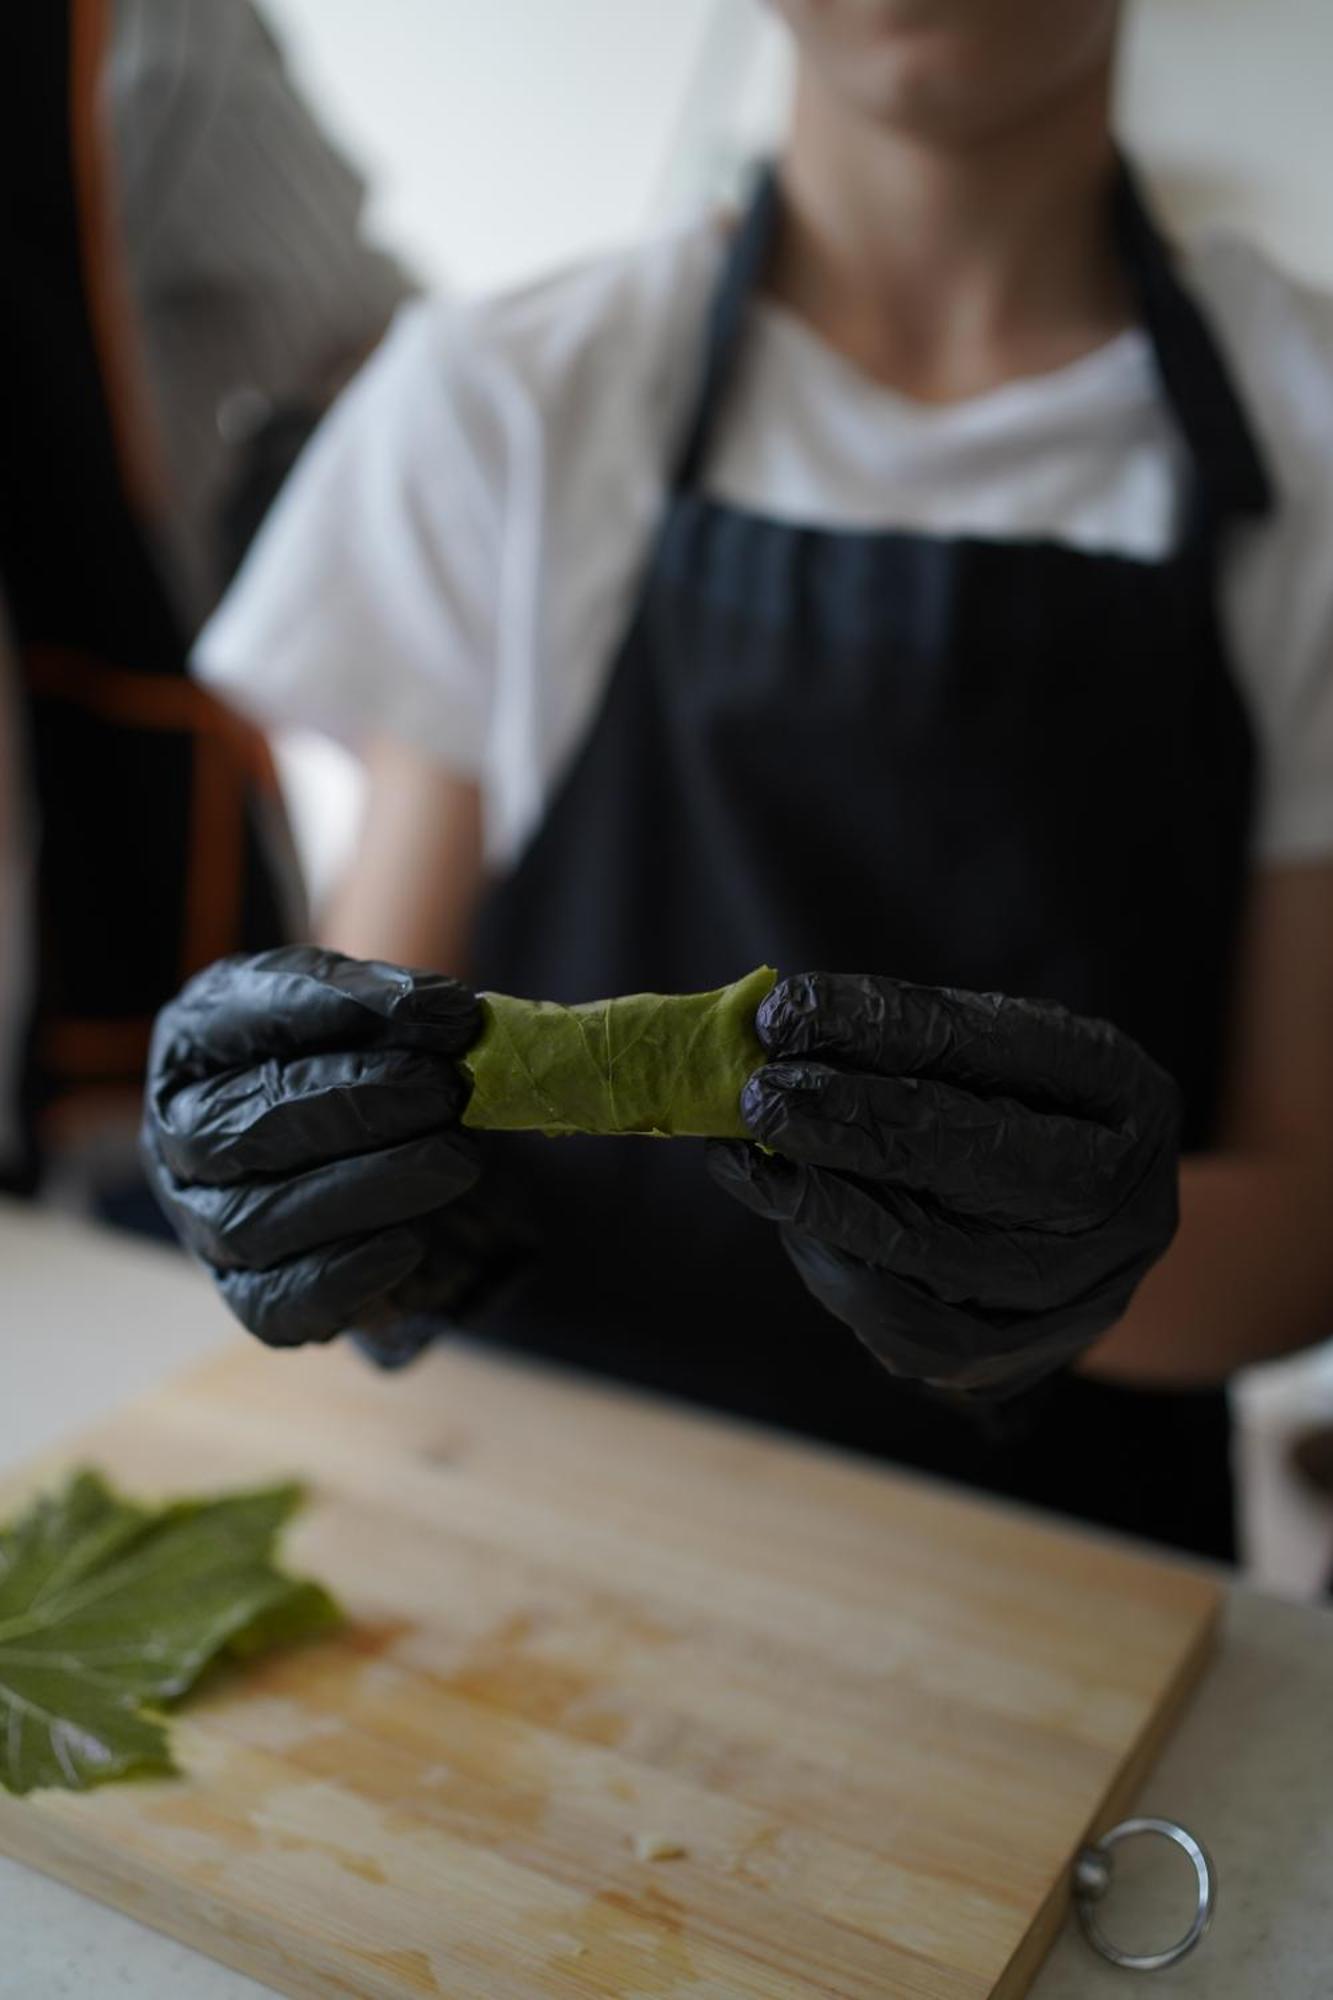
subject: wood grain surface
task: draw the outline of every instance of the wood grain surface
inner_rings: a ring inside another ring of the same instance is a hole
[[[7,1506],[72,1463],[95,1463],[137,1494],[161,1496],[304,1476],[313,1499],[288,1543],[291,1561],[332,1585],[350,1612],[344,1635],[214,1679],[173,1724],[184,1778],[0,1802],[0,1846],[272,1985],[307,2000],[591,2000],[1010,1999],[1025,1992],[1064,1910],[1070,1860],[1089,1831],[1123,1808],[1205,1659],[1220,1596],[1207,1578],[839,1457],[458,1347],[385,1378],[342,1349],[276,1355],[245,1346],[138,1403],[0,1487]]]

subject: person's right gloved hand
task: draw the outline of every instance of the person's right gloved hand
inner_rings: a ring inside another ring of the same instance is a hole
[[[453,1316],[481,1283],[485,1246],[466,1204],[451,1214],[479,1178],[478,1140],[458,1126],[468,1087],[456,1063],[477,1035],[481,1018],[474,993],[457,980],[298,945],[220,961],[194,977],[159,1015],[151,1045],[142,1150],[154,1192],[182,1240],[210,1268],[227,1303],[246,1327],[269,1345],[291,1346],[367,1327],[392,1355],[395,1325]]]
[[[714,1180],[746,1208],[778,1225],[784,1248],[810,1294],[853,1331],[892,1374],[954,1394],[1012,1396],[1070,1363],[1124,1314],[1142,1277],[1172,1241],[1177,1222],[1179,1092],[1173,1080],[1116,1027],[1041,1001],[909,984],[885,975],[815,973],[780,980],[759,1006],[755,1030],[770,1059],[752,1073],[741,1094],[741,1114],[759,1145],[715,1141],[709,1155]]]

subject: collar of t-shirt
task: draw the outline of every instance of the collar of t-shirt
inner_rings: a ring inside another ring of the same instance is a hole
[[[1172,425],[1155,390],[1151,347],[1141,328],[1131,328],[1071,364],[958,403],[926,406],[875,383],[787,310],[767,301],[757,305],[704,474],[707,489],[718,498],[780,518],[860,528],[891,526],[938,534],[992,534],[1008,539],[1053,535],[1076,546],[1110,549],[1145,559],[1161,556],[1172,534],[1178,488]]]

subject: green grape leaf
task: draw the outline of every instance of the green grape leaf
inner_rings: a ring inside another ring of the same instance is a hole
[[[287,1576],[273,1564],[275,1540],[302,1498],[295,1485],[149,1508],[116,1495],[96,1472],[83,1470],[0,1532],[0,1785],[19,1796],[44,1785],[78,1789],[136,1772],[173,1770],[167,1729],[156,1710],[188,1693],[211,1662],[226,1654],[241,1656],[329,1631],[341,1618],[335,1604],[319,1586]]]
[[[747,1138],[739,1107],[740,1089],[767,1057],[754,1029],[756,1008],[777,981],[774,969],[764,966],[723,989],[692,995],[642,994],[569,1006],[490,993],[482,995],[483,1029],[462,1064],[473,1085],[463,1123],[492,1130],[539,1130],[551,1137],[577,1133]]]

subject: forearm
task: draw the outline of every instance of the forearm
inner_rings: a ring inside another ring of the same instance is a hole
[[[1084,1362],[1086,1372],[1129,1382],[1199,1384],[1220,1382],[1237,1369],[1333,1337],[1333,1151],[1269,1155],[1220,1152],[1185,1161],[1181,1171],[1181,1223],[1175,1243],[1142,1284],[1126,1316],[1096,1345]]]
[[[456,777],[386,737],[366,747],[367,792],[363,818],[351,865],[318,917],[319,940],[346,953],[466,977],[471,969],[474,923],[483,885],[481,802],[476,783]]]

